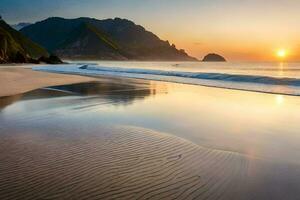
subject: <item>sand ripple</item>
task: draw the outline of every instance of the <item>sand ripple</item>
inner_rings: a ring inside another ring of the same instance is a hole
[[[251,198],[256,196],[249,196],[251,189],[248,194],[245,189],[251,186],[249,182],[249,159],[239,154],[203,148],[179,138],[139,128],[138,127],[117,127],[103,128],[96,134],[65,134],[64,132],[43,130],[43,133],[24,130],[13,134],[2,134],[0,144],[0,199],[238,199],[242,196]]]

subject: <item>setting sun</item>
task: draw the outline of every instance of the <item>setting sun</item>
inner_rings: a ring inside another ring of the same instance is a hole
[[[286,57],[287,53],[285,49],[281,49],[277,51],[277,55],[279,58],[283,58]]]

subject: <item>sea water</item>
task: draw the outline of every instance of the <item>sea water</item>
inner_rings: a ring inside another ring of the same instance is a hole
[[[136,62],[94,61],[75,62],[73,61],[65,65],[40,66],[32,69],[37,70],[64,73],[72,73],[86,75],[101,75],[122,77],[135,78],[173,82],[224,88],[270,93],[292,95],[300,96],[300,63],[254,62],[226,62],[224,63],[218,62]]]

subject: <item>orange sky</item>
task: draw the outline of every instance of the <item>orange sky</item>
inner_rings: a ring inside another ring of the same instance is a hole
[[[192,55],[201,58],[207,53],[212,52],[220,53],[230,60],[239,61],[247,60],[254,61],[277,61],[276,52],[280,49],[286,49],[287,53],[286,61],[300,61],[300,13],[298,9],[300,8],[300,1],[259,1],[253,0],[242,3],[231,4],[224,12],[224,7],[216,7],[212,6],[202,12],[196,13],[193,8],[189,13],[182,14],[182,18],[174,23],[169,22],[165,24],[165,20],[161,23],[150,24],[161,37],[175,42],[178,47],[183,48]],[[170,32],[170,29],[175,31]]]
[[[69,0],[65,1],[57,0],[48,1],[32,0],[30,4],[25,0],[2,0],[3,2],[0,8],[0,12],[9,23],[14,23],[22,21],[26,21],[33,22],[42,20],[50,16],[57,16],[69,18],[75,18],[85,16],[101,19],[119,17],[129,19],[151,31],[158,35],[161,39],[168,40],[179,48],[183,48],[190,54],[200,59],[206,54],[212,52],[218,53],[224,55],[228,60],[235,61],[277,61],[276,52],[277,49],[287,49],[288,52],[287,61],[300,61],[300,0],[109,0]]]

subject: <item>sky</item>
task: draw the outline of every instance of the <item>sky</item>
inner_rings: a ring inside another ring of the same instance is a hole
[[[288,53],[286,58],[290,61],[300,61],[300,1],[296,0],[83,0],[1,0],[0,5],[0,13],[4,19],[11,24],[22,22],[36,22],[52,16],[56,16],[68,18],[87,17],[102,19],[118,17],[125,18],[131,20],[157,35],[164,40],[168,40],[176,45],[177,48],[184,49],[191,55],[200,59],[205,55],[212,52],[220,54],[233,61],[277,61],[276,52],[282,48]]]

